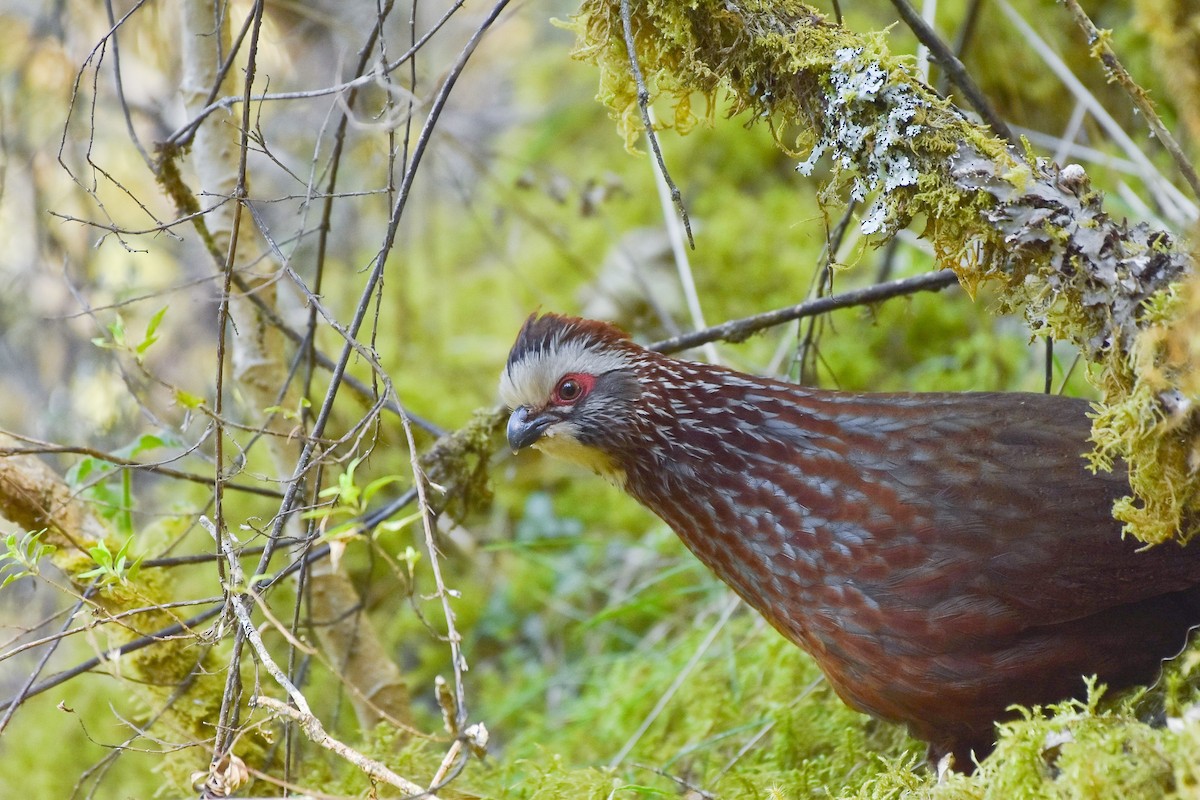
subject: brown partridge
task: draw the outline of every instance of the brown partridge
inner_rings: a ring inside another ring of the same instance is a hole
[[[1042,394],[998,393],[858,394],[807,388],[650,352],[609,324],[548,314],[530,317],[517,337],[501,377],[501,398],[513,409],[506,433],[514,451],[530,445],[596,470],[662,518],[696,556],[779,631],[813,657],[841,698],[857,710],[907,725],[913,735],[928,742],[931,761],[950,753],[965,770],[994,747],[994,725],[1012,704],[1043,704],[1082,694],[1085,676],[1095,675],[1112,689],[1154,681],[1200,619],[1200,549],[1170,545],[1139,552],[1139,543],[1125,540],[1110,513],[1113,500],[1129,491],[1124,473],[1091,474],[1082,458],[1090,431],[1086,401]]]

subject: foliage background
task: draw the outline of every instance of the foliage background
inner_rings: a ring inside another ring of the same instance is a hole
[[[1191,657],[1181,659],[1157,696],[1114,707],[1066,706],[1052,724],[1037,714],[1004,730],[1000,752],[975,776],[937,786],[919,770],[920,746],[840,705],[804,656],[730,599],[660,523],[613,489],[560,465],[498,449],[489,466],[496,501],[439,528],[440,561],[463,639],[469,719],[491,730],[489,758],[468,761],[442,797],[617,797],[709,791],[724,797],[893,796],[1153,796],[1195,793],[1196,730],[1144,726],[1141,719],[1181,716],[1190,703]],[[149,469],[111,470],[101,452],[211,478],[220,465],[239,483],[278,491],[285,479],[257,433],[267,412],[233,381],[224,383],[226,460],[218,466],[211,425],[219,370],[218,303],[224,281],[195,231],[180,216],[136,147],[125,119],[148,152],[188,120],[180,98],[179,13],[171,4],[0,3],[0,176],[0,331],[0,426],[30,441],[136,556],[150,560],[213,552],[197,517],[214,513],[212,486]],[[528,2],[507,8],[472,58],[437,124],[359,341],[372,348],[406,410],[445,431],[495,403],[495,380],[518,324],[535,308],[616,318],[647,341],[692,325],[671,255],[649,158],[626,152],[596,94],[596,69],[570,58],[574,34],[551,22],[571,15],[572,3]],[[335,124],[348,110],[344,96],[317,95],[256,104],[247,171],[263,256],[281,256],[343,326],[383,240],[412,139],[448,69],[489,8],[462,8],[391,80],[368,83],[352,111],[323,253],[317,236]],[[705,122],[686,136],[663,135],[664,154],[696,228],[690,268],[705,319],[712,323],[798,302],[819,289],[826,246],[846,207],[820,193],[826,174],[803,179],[765,127],[698,108]],[[208,770],[212,741],[160,723],[163,705],[221,699],[151,691],[153,673],[126,674],[119,659],[19,703],[0,736],[0,796],[133,797],[187,794],[192,772]],[[419,521],[348,540],[341,562],[363,605],[333,625],[371,625],[409,687],[408,732],[360,726],[331,657],[294,647],[268,623],[265,636],[331,732],[425,786],[449,749],[433,682],[454,672]],[[958,289],[838,312],[820,321],[802,379],[821,385],[870,390],[1040,390],[1045,355],[1018,320],[1000,315],[986,286],[974,300]],[[1172,172],[1117,89],[1108,85],[1061,8],[1032,0],[1014,4],[1162,170],[1138,170],[1035,56],[1035,47],[995,3],[983,3],[964,60],[990,97],[1040,154],[1083,162],[1111,212],[1183,233],[1196,219],[1156,206],[1149,185]],[[88,600],[72,619],[87,566],[49,558],[0,590],[0,694],[16,698],[29,678],[68,669],[124,641],[109,605]],[[256,92],[307,92],[345,80],[379,10],[373,2],[267,3],[258,39]],[[1160,64],[1170,3],[1098,3],[1088,9],[1185,141],[1196,110],[1185,63]],[[242,792],[279,795],[278,780],[326,794],[358,796],[368,790],[360,773],[245,705],[237,751],[258,774]],[[329,437],[358,432],[326,453],[325,487],[351,468],[357,486],[392,477],[374,504],[414,481],[399,419],[344,391],[334,407]],[[850,228],[832,258],[834,292],[934,268],[918,223],[881,248]],[[809,321],[717,349],[723,362],[748,371],[799,375],[795,357]],[[220,598],[223,578],[211,561],[146,569],[101,592],[146,581],[173,601]],[[252,547],[279,509],[279,499],[231,491],[219,502],[228,527]],[[278,314],[298,332],[311,324],[317,348],[334,355],[343,341],[330,324],[314,323],[296,282],[279,272]],[[391,6],[384,39],[389,59],[429,28],[449,5]],[[229,628],[189,642],[219,674],[231,664],[266,694],[280,694],[249,656],[233,662]],[[275,619],[311,644],[313,601],[286,580],[266,597]],[[303,402],[279,411],[300,436],[325,393],[329,372],[301,369]],[[853,31],[884,30],[896,20],[891,6],[878,1],[842,8]],[[1054,390],[1089,392],[1068,346],[1054,349]],[[968,5],[938,9],[937,26],[950,38],[964,29]],[[916,52],[915,39],[900,25],[886,34],[893,52]],[[123,104],[115,89],[111,29],[118,19]],[[650,278],[649,300],[618,264],[625,258]],[[81,629],[52,647],[21,648],[64,627]],[[368,361],[353,358],[348,373],[379,388]],[[1048,758],[1047,730],[1070,736]],[[231,4],[235,30],[253,6]]]

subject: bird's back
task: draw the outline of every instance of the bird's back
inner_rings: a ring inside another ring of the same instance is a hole
[[[1176,655],[1199,616],[1200,549],[1167,545],[1139,553],[1140,543],[1123,540],[1111,504],[1129,490],[1123,472],[1093,474],[1084,466],[1089,430],[1087,402],[1046,395],[980,393],[883,395],[819,392],[691,364],[673,383],[719,386],[719,390],[673,394],[668,402],[670,454],[629,470],[629,490],[671,525],[692,551],[777,628],[814,655],[843,699],[862,710],[909,724],[915,734],[959,753],[991,745],[991,725],[1012,704],[1048,703],[1081,693],[1085,674],[1117,687],[1155,680],[1161,660]]]

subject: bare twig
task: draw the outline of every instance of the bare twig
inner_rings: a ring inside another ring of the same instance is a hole
[[[450,603],[451,593],[445,585],[441,571],[439,557],[433,531],[432,511],[426,495],[426,479],[420,466],[412,430],[407,418],[402,415],[402,421],[409,448],[411,466],[422,520],[426,546],[436,586],[436,597],[440,600],[447,627],[446,637],[450,645],[455,682],[455,704],[454,729],[449,732],[457,736],[465,727],[468,716],[464,683],[462,674],[469,667],[461,650],[461,636],[456,629],[454,611]]]
[[[70,454],[83,456],[124,468],[148,472],[186,481],[208,485],[212,483],[212,477],[173,469],[163,465],[182,458],[186,453],[158,462],[143,462],[127,458],[88,447],[60,445],[5,431],[9,437],[32,444],[30,447],[0,447],[0,459],[18,455],[55,454]],[[254,486],[235,484],[227,484],[227,489],[268,497],[280,498],[283,494],[277,490]]]
[[[1166,179],[1138,145],[1074,74],[1065,62],[1007,0],[996,0],[997,5],[1042,60],[1079,102],[1083,104],[1109,137],[1119,146],[1129,160],[1140,168],[1140,176],[1149,191],[1175,224],[1185,224],[1195,220],[1200,213],[1197,205]]]
[[[53,688],[108,661],[114,661],[123,656],[180,634],[218,615],[224,607],[218,603],[213,607],[183,622],[173,624],[154,633],[123,644],[67,670],[60,672],[33,686],[25,693],[23,698],[14,697],[0,704],[0,709],[7,709],[13,704]]]
[[[268,696],[257,696],[251,701],[254,706],[267,709],[298,724],[310,740],[356,766],[373,780],[382,781],[399,789],[411,797],[417,797],[437,800],[437,796],[419,785],[395,773],[381,762],[366,756],[329,735],[315,716],[291,707],[286,704]]]
[[[944,70],[949,80],[962,91],[966,99],[998,136],[1010,142],[1014,141],[1012,133],[1008,127],[967,72],[963,64],[948,45],[929,24],[906,0],[891,0],[904,22],[911,28],[920,42],[926,46]]]
[[[7,703],[3,716],[0,720],[0,735],[6,729],[16,710],[30,694],[36,680],[58,647],[69,632],[68,629],[72,622],[75,613],[83,606],[85,599],[80,599],[70,614],[68,614],[59,633],[52,637],[50,642],[35,668],[27,677],[24,683],[12,700]]]
[[[200,522],[214,538],[227,560],[231,582],[230,603],[245,638],[250,644],[263,668],[287,694],[295,709],[270,697],[259,695],[251,699],[251,706],[266,708],[299,724],[311,741],[334,752],[363,771],[374,780],[381,780],[411,795],[434,797],[422,787],[396,774],[380,762],[367,757],[328,735],[319,719],[312,713],[305,697],[274,660],[267,649],[256,626],[254,625],[244,598],[254,592],[245,582],[245,576],[235,548],[228,534],[220,530],[207,518],[201,517]]]
[[[432,102],[430,111],[419,134],[397,198],[394,204],[382,245],[362,290],[352,319],[345,332],[349,338],[356,337],[365,319],[377,286],[382,278],[385,264],[396,237],[401,219],[419,166],[452,89],[483,36],[490,29],[510,0],[498,0],[463,48]],[[332,413],[335,400],[351,356],[356,349],[347,341],[333,369],[328,389],[313,423],[312,438],[321,437]],[[302,483],[294,479],[288,487],[272,532],[271,543],[278,537],[283,525],[293,509]],[[297,477],[308,471],[314,456],[315,448],[310,439],[300,454],[293,474]],[[272,543],[263,552],[258,572],[266,572],[274,549]]]
[[[663,214],[668,237],[685,299],[695,328],[707,327],[697,291],[688,253],[683,241],[684,227],[678,216],[672,213],[672,203],[678,192],[674,192],[664,168],[656,168],[652,165],[655,184],[663,210]],[[711,343],[705,346],[705,358],[710,363],[716,364],[720,362],[716,348]],[[653,109],[647,109],[648,118],[653,121]],[[689,230],[686,234],[691,242],[691,235]],[[651,132],[648,128],[647,132],[648,138]],[[662,163],[660,154],[659,165]]]
[[[835,263],[847,230],[857,208],[857,202],[851,197],[841,218],[828,235],[821,260],[822,264],[821,268],[815,276],[815,286],[810,287],[809,298],[824,296],[826,284],[832,293],[833,287],[833,264]],[[809,354],[816,345],[818,334],[818,316],[814,315],[809,320],[806,331],[796,351],[793,361],[797,368],[796,375],[799,383],[805,383],[805,369]],[[824,317],[820,317],[820,321],[824,322]],[[815,368],[816,359],[812,360]]]
[[[229,570],[230,581],[229,594],[232,609],[241,626],[243,634],[251,644],[266,670],[287,693],[289,697],[301,712],[311,716],[307,700],[299,690],[281,670],[267,651],[260,634],[250,618],[250,613],[244,601],[244,597],[252,593],[253,589],[245,581],[245,575],[233,543],[227,532],[218,529],[213,522],[202,516],[199,522],[210,533],[226,560]]]
[[[648,345],[649,349],[665,353],[673,353],[692,348],[708,342],[720,340],[738,342],[761,330],[793,320],[851,306],[867,304],[922,291],[937,291],[957,283],[958,279],[952,270],[948,269],[874,285],[836,295],[819,298],[795,305],[727,322],[701,330],[659,341]]]
[[[649,93],[638,61],[633,33],[629,0],[621,0],[621,16],[623,24],[624,34],[631,70],[637,86],[637,99],[647,137],[657,162],[660,173],[670,192],[670,196],[679,214],[686,232],[689,246],[695,248],[689,217],[682,201],[681,193],[671,177],[665,163],[653,125],[649,110]]]
[[[275,93],[265,93],[249,98],[252,103],[306,99],[339,94],[375,83],[379,77],[379,73],[373,72],[349,81],[320,89],[303,91]],[[247,99],[244,95],[232,95],[216,100],[214,94],[202,109],[167,138],[163,144],[178,145],[187,144],[196,130],[208,116],[217,111],[229,109]],[[389,74],[410,60],[449,20],[464,4],[465,0],[456,0],[430,29],[402,55],[378,71],[384,74]]]
[[[1044,393],[1050,394],[1052,391],[1054,356],[1054,340],[1053,336],[1048,335],[1045,337],[1044,368]]]

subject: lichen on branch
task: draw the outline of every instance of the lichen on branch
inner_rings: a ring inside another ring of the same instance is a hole
[[[1093,426],[1092,465],[1111,469],[1119,457],[1127,462],[1134,496],[1118,502],[1114,510],[1128,532],[1148,542],[1191,537],[1200,518],[1198,391],[1193,362],[1162,370],[1163,335],[1148,333],[1166,328],[1188,305],[1170,300],[1194,270],[1194,259],[1169,233],[1110,219],[1081,166],[1060,167],[1000,140],[908,72],[906,61],[889,53],[884,33],[853,33],[800,2],[699,0],[689,3],[628,0],[636,55],[652,103],[661,98],[674,104],[675,114],[659,127],[685,133],[698,121],[692,111],[695,95],[705,98],[708,119],[722,99],[730,112],[768,123],[780,148],[803,159],[798,168],[807,175],[824,158],[833,168],[825,198],[872,199],[859,225],[880,243],[921,215],[940,266],[953,268],[969,292],[985,280],[998,283],[1004,310],[1021,310],[1035,333],[1075,343],[1091,362],[1090,377],[1106,393]],[[578,57],[596,64],[600,73],[599,99],[608,105],[629,148],[641,133],[638,97],[621,20],[621,0],[586,0],[574,20]]]

